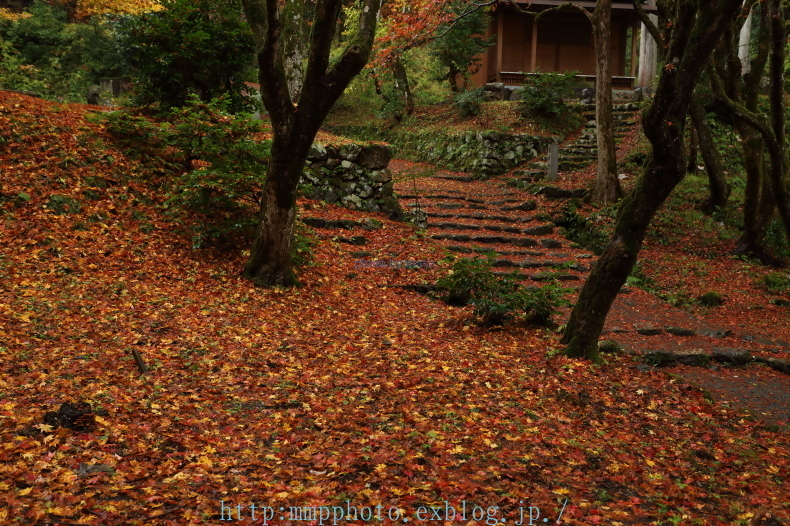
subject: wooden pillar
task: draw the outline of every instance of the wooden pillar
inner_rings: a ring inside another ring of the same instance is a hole
[[[537,57],[538,35],[538,20],[533,15],[532,24],[531,47],[531,72],[536,72],[537,68]]]
[[[504,17],[501,8],[496,10],[497,22],[497,40],[496,63],[496,82],[502,82],[501,77],[502,68],[503,46],[504,41],[503,37]]]

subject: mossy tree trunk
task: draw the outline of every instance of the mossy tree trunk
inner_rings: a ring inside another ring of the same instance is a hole
[[[283,47],[285,27],[281,20],[282,9],[278,0],[242,0],[245,15],[255,38],[263,103],[269,114],[272,125],[273,141],[270,161],[264,183],[259,224],[244,275],[259,285],[292,285],[296,282],[290,257],[297,186],[311,145],[319,128],[332,106],[355,76],[360,72],[370,57],[381,0],[365,0],[359,20],[357,33],[338,60],[330,65],[329,56],[342,0],[316,0],[309,40],[306,45],[307,53],[301,92],[297,104],[291,96]]]
[[[707,62],[728,21],[734,18],[743,0],[702,0],[698,2],[681,2],[677,4],[676,17],[672,22],[672,34],[667,46],[668,63],[662,68],[654,98],[643,118],[643,128],[652,148],[648,164],[632,193],[625,198],[620,208],[613,233],[583,287],[562,337],[566,355],[599,361],[598,342],[607,315],[616,296],[636,262],[647,228],[656,211],[684,176],[686,167],[684,127],[692,95]],[[652,25],[651,32],[661,40],[660,33],[641,8],[637,7],[644,23]]]
[[[715,209],[723,207],[726,203],[731,191],[731,187],[727,182],[720,158],[705,111],[698,97],[694,96],[689,108],[689,112],[696,135],[709,181],[709,196],[702,206],[702,210],[707,213],[711,212]]]

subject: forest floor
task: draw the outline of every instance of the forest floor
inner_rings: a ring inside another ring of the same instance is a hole
[[[747,348],[757,356],[789,340],[787,316],[756,283],[769,270],[725,257],[704,259],[704,268],[679,248],[646,244],[643,264],[655,281],[685,279],[690,293],[716,289],[728,299],[717,309],[674,310],[637,287],[622,295],[607,325],[611,335],[634,353],[607,354],[602,366],[562,357],[556,330],[520,325],[486,329],[470,323],[470,307],[452,307],[397,285],[433,282],[446,272],[447,241],[388,220],[380,230],[353,232],[367,238],[364,247],[347,245],[336,232],[318,229],[313,264],[300,269],[300,289],[260,289],[240,277],[246,249],[193,249],[189,233],[166,213],[156,177],[114,145],[98,123],[84,118],[91,107],[56,104],[0,91],[0,524],[67,524],[98,525],[283,524],[338,524],[449,523],[453,524],[542,523],[545,518],[565,524],[745,524],[764,510],[790,521],[787,476],[790,457],[786,416],[708,393],[694,374],[784,382],[784,377],[764,366],[663,369],[645,365],[641,351],[678,341],[688,346]],[[670,324],[688,328],[726,328],[733,332],[724,338],[643,336],[633,324],[664,328]],[[301,215],[359,220],[371,215],[300,199]],[[464,186],[473,199],[504,191],[495,181]],[[361,260],[438,262],[435,267],[364,266]],[[543,237],[559,242],[568,257],[586,255],[553,231]],[[151,368],[140,376],[131,352],[137,351]],[[429,185],[458,182],[421,176],[416,183]],[[547,255],[511,255],[546,263]],[[395,162],[400,174],[415,166]],[[65,426],[68,415],[81,417]]]

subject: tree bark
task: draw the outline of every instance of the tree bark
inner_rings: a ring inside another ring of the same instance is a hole
[[[636,261],[647,228],[656,211],[684,176],[686,164],[683,140],[685,123],[691,98],[705,65],[722,33],[726,22],[732,19],[743,0],[703,0],[699,2],[681,2],[677,5],[667,52],[669,63],[662,68],[654,98],[643,119],[643,129],[652,146],[652,150],[648,165],[632,193],[623,200],[613,232],[595,266],[585,282],[562,337],[566,355],[599,361],[598,342],[607,315],[616,296]]]
[[[645,25],[646,24],[642,24],[640,32],[640,44],[637,86],[645,88],[650,87],[656,76],[657,44]],[[651,14],[649,17],[654,24],[657,23],[657,17]]]
[[[596,115],[597,159],[598,163],[596,180],[592,195],[592,201],[601,205],[612,204],[622,197],[622,190],[618,179],[615,148],[615,143],[612,114],[612,88],[610,66],[610,33],[612,0],[599,0],[590,18],[592,24],[596,59]]]
[[[403,112],[407,115],[411,115],[414,110],[414,100],[407,73],[400,56],[395,56],[392,60],[390,67],[393,75],[395,92],[400,99],[403,105]],[[404,115],[396,116],[396,120],[401,120]]]
[[[283,60],[290,95],[293,102],[297,103],[300,95],[304,78],[304,62],[306,55],[307,22],[305,18],[305,2],[294,0],[287,0],[282,8],[283,34],[282,38]]]
[[[694,96],[690,105],[689,111],[696,134],[709,182],[709,196],[702,206],[702,210],[707,213],[711,212],[716,208],[722,208],[726,203],[731,191],[731,186],[727,183],[716,145],[712,135],[705,111],[698,98]]]
[[[256,43],[262,99],[271,119],[273,136],[272,149],[261,201],[260,221],[243,274],[260,286],[296,284],[290,257],[297,188],[310,147],[320,126],[334,103],[338,99],[350,82],[362,69],[369,59],[382,0],[364,0],[357,33],[339,59],[330,65],[329,56],[342,0],[317,0],[309,39],[302,87],[297,105],[291,95],[283,49],[283,27],[278,0],[241,0]]]
[[[689,129],[689,150],[687,166],[686,170],[687,174],[696,174],[698,170],[697,160],[699,147],[697,135],[693,125]]]

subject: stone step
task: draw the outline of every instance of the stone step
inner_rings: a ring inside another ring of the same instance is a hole
[[[471,204],[460,203],[437,203],[425,205],[428,206],[432,206],[439,209],[447,210],[472,209],[476,209],[485,210],[489,208],[485,205],[473,203]]]
[[[516,223],[520,222],[525,223],[533,221],[533,218],[517,218],[495,215],[483,215],[461,214],[444,214],[431,212],[427,212],[427,217],[449,218],[466,219],[487,220],[511,223]]]
[[[489,244],[506,244],[523,247],[534,247],[538,246],[538,242],[530,238],[515,238],[499,236],[472,236],[464,234],[432,234],[431,239],[454,241],[461,242],[471,242]]]
[[[513,226],[485,225],[480,225],[457,223],[429,223],[429,229],[448,230],[470,230],[474,231],[485,230],[493,232],[501,232],[517,234],[524,234],[532,236],[543,236],[551,234],[554,230],[554,226],[550,224],[540,225],[525,229],[521,229]]]
[[[483,199],[477,199],[468,197],[443,194],[398,194],[398,197],[402,199],[454,199],[461,200],[469,202],[481,204],[487,202]]]

